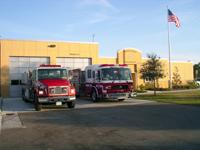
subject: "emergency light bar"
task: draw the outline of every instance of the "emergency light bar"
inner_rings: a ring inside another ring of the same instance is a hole
[[[104,67],[115,66],[114,64],[101,64],[100,67]]]
[[[101,64],[100,67],[105,67],[116,66],[127,67],[129,65],[125,64],[115,64],[117,65],[113,64]]]
[[[40,67],[61,67],[61,65],[47,65],[44,64],[40,65]]]
[[[119,64],[119,66],[125,67],[129,66],[126,64]]]

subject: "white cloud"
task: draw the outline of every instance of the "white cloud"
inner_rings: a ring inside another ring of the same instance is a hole
[[[109,9],[114,10],[112,11],[117,11],[117,8],[113,5],[107,0],[81,0],[80,3],[81,6],[93,6],[94,5]]]
[[[103,22],[111,19],[113,15],[114,14],[119,13],[119,10],[109,1],[111,0],[79,0],[78,7],[85,10],[85,12],[88,12],[86,16],[84,18],[87,20],[84,22],[88,22],[85,24],[94,24]]]

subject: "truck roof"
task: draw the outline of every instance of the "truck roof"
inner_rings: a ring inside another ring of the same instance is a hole
[[[90,65],[85,68],[85,69],[92,68],[94,69],[97,68],[95,69],[100,68],[106,68],[115,67],[119,67],[128,68],[128,65],[126,64],[96,64],[94,65]]]
[[[60,65],[45,65],[44,64],[40,65],[37,69],[70,69],[67,67],[63,67]]]

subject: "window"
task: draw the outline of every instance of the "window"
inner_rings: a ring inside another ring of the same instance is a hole
[[[88,70],[87,73],[87,78],[91,78],[91,70]]]
[[[39,80],[44,79],[53,79],[51,78],[58,79],[67,79],[67,70],[65,69],[38,69],[38,78]]]
[[[130,69],[126,68],[105,68],[103,69],[102,70],[102,80],[131,80],[131,78],[132,80],[131,73]]]
[[[101,78],[100,74],[100,70],[98,70],[96,78],[96,80],[100,80]]]
[[[11,85],[22,85],[21,80],[11,80]]]
[[[95,79],[95,71],[93,71],[92,74],[93,79]]]

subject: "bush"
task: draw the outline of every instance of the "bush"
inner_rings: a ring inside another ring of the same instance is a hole
[[[153,82],[146,82],[144,86],[142,83],[139,87],[140,92],[141,91],[150,90],[154,90],[154,86]],[[170,89],[167,88],[156,88],[156,91],[166,91]]]
[[[187,84],[188,88],[191,89],[199,88],[199,86],[197,82],[193,81],[188,81]]]
[[[140,86],[139,84],[139,88],[135,91],[138,93],[145,93],[146,92],[145,87],[142,83]]]
[[[189,81],[185,84],[177,86],[173,86],[173,89],[195,89],[200,87],[199,85],[197,85],[199,84],[194,81]]]
[[[153,82],[146,82],[144,88],[146,90],[154,90],[154,86]]]
[[[145,87],[142,83],[140,86],[139,84],[139,90],[143,91],[144,89],[145,91]]]

